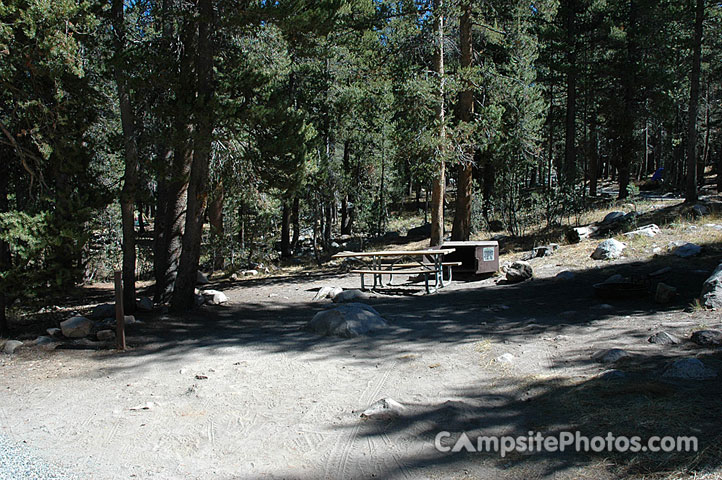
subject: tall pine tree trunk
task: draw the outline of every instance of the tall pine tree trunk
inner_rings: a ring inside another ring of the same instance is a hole
[[[225,261],[222,247],[225,234],[224,225],[223,209],[224,203],[225,193],[222,176],[216,184],[213,189],[210,201],[208,207],[208,218],[212,238],[211,243],[213,250],[213,270],[222,270],[225,266]]]
[[[445,135],[445,102],[444,97],[445,93],[444,50],[444,16],[443,11],[444,5],[443,0],[434,0],[434,29],[436,33],[434,59],[435,68],[438,84],[436,115],[436,121],[439,129],[438,160],[437,172],[433,180],[432,193],[431,224],[431,236],[430,243],[432,247],[443,244],[444,228],[445,169],[444,153]]]
[[[0,291],[0,338],[9,335],[9,328],[6,311],[9,300],[7,296],[6,289],[2,288]],[[9,185],[8,172],[0,176],[0,213],[6,213],[9,207],[8,200],[8,191]],[[7,272],[11,266],[11,259],[8,245],[0,237],[0,274]]]
[[[692,68],[690,75],[690,91],[689,112],[687,134],[687,173],[685,197],[685,202],[695,202],[698,200],[697,177],[697,121],[699,97],[702,38],[703,23],[705,3],[704,0],[696,0],[694,38]]]
[[[458,167],[457,195],[454,220],[452,231],[452,240],[468,241],[471,233],[471,212],[473,189],[473,156],[474,146],[470,144],[472,139],[468,139],[469,144],[465,148],[463,161]],[[471,32],[472,21],[471,17],[472,3],[468,2],[464,5],[460,23],[461,69],[470,69],[472,63],[473,51]],[[469,84],[466,89],[459,93],[459,115],[462,122],[469,123],[473,120],[474,104],[473,92]]]
[[[576,180],[577,174],[576,133],[576,83],[577,79],[576,50],[576,0],[567,0],[565,5],[566,9],[566,25],[567,49],[566,99],[565,132],[564,180],[567,185],[573,185]]]
[[[179,77],[185,80],[176,84],[176,99],[173,115],[173,158],[167,182],[163,241],[158,250],[156,274],[156,302],[165,302],[170,300],[177,276],[182,247],[182,239],[185,228],[189,181],[193,156],[193,142],[194,126],[192,122],[195,94],[194,68],[195,42],[197,24],[191,20],[183,24],[181,37],[182,51],[180,61]]]
[[[287,199],[282,199],[282,213],[281,236],[281,258],[287,258],[291,257],[291,243],[290,236],[291,214],[290,201]]]
[[[291,243],[291,250],[296,253],[300,235],[300,201],[298,197],[294,197],[292,205],[291,218],[291,222],[293,226],[293,233]]]
[[[130,313],[135,312],[135,282],[136,254],[134,216],[137,189],[139,165],[135,119],[131,104],[129,90],[127,84],[126,69],[124,60],[125,48],[124,0],[113,0],[112,9],[115,57],[114,68],[114,73],[118,94],[125,153],[125,166],[122,189],[120,199],[123,239],[123,256],[122,267],[124,311]]]
[[[198,0],[198,52],[196,58],[197,86],[196,128],[194,137],[192,163],[188,189],[185,228],[182,239],[182,250],[171,303],[172,310],[183,311],[192,308],[194,304],[194,291],[199,263],[203,223],[208,200],[208,179],[214,121],[213,43],[212,38],[214,30],[214,16],[212,0]]]

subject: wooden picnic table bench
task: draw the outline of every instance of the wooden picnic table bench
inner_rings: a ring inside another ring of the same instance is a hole
[[[444,266],[449,268],[449,283],[451,279],[451,267],[458,262],[443,262],[443,256],[453,252],[455,249],[426,249],[422,250],[396,250],[369,252],[341,252],[336,254],[331,258],[356,258],[362,260],[371,259],[370,268],[350,270],[354,273],[361,274],[361,287],[365,290],[365,275],[373,275],[374,281],[373,288],[384,287],[382,275],[389,275],[391,281],[394,275],[424,275],[426,292],[431,293],[429,278],[432,274],[435,281],[433,287],[434,292],[445,285],[443,271]],[[382,263],[382,259],[390,259],[396,258],[398,261]],[[408,259],[418,259],[410,263]],[[407,260],[407,263],[399,263],[403,260]]]

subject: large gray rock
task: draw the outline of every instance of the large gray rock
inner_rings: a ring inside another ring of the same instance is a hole
[[[714,378],[717,376],[717,372],[713,369],[708,367],[697,358],[685,358],[674,361],[663,374],[663,377],[677,379],[685,379],[704,380]]]
[[[607,239],[600,243],[590,257],[596,260],[608,260],[620,258],[627,245],[614,239]]]
[[[612,212],[611,212],[605,216],[601,223],[604,224],[608,224],[613,223],[622,219],[625,217],[625,213],[620,211],[614,211]]]
[[[93,321],[87,318],[80,316],[73,317],[60,323],[61,330],[64,336],[68,338],[82,338],[89,335],[94,325]]]
[[[687,258],[695,256],[700,254],[702,250],[701,246],[692,243],[686,242],[673,242],[670,244],[670,248],[673,249],[673,254],[678,257],[683,258]]]
[[[533,278],[533,270],[531,264],[525,261],[518,260],[520,261],[516,261],[509,266],[506,272],[506,278],[507,282],[512,283],[517,283]]]
[[[90,318],[98,320],[114,316],[115,314],[115,304],[105,303],[107,304],[101,304],[94,307],[90,315],[89,314]]]
[[[138,298],[136,302],[136,306],[139,311],[146,312],[151,312],[153,309],[154,305],[152,300],[148,297],[143,296],[143,297]]]
[[[348,303],[326,310],[317,313],[307,325],[306,329],[322,335],[336,336],[350,338],[387,328],[388,324],[375,309],[367,305],[360,303]]]
[[[41,349],[46,350],[54,350],[57,345],[58,345],[58,341],[48,336],[38,336],[34,342],[35,346]]]
[[[722,346],[722,331],[710,329],[694,331],[690,339],[696,344],[702,346],[707,347]]]
[[[567,240],[571,243],[578,243],[588,238],[594,234],[599,228],[595,226],[586,226],[584,227],[576,227],[569,230],[566,233]]]
[[[351,302],[359,300],[366,300],[370,297],[368,294],[360,290],[356,289],[350,289],[352,290],[347,290],[336,293],[332,298],[334,303],[342,303]]]
[[[5,342],[3,350],[5,354],[13,354],[19,347],[23,346],[23,342],[22,341],[14,340],[9,340]]]
[[[696,217],[700,217],[705,216],[709,214],[709,210],[705,205],[699,204],[697,204],[693,206],[692,210],[692,214]]]
[[[722,309],[722,264],[720,264],[708,279],[704,282],[701,295],[701,302],[704,307],[718,309]]]

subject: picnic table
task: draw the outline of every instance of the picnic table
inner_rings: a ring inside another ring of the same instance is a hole
[[[368,252],[340,252],[331,257],[335,259],[344,258],[355,258],[366,262],[369,268],[351,270],[351,273],[361,274],[361,287],[365,290],[365,275],[372,275],[374,280],[373,288],[384,287],[382,275],[388,275],[391,283],[394,274],[415,275],[424,275],[426,292],[431,293],[429,282],[429,275],[434,277],[433,292],[445,286],[443,271],[444,266],[449,268],[449,283],[451,279],[451,266],[459,265],[459,262],[447,263],[442,262],[444,256],[455,251],[452,247],[439,249],[374,251]]]

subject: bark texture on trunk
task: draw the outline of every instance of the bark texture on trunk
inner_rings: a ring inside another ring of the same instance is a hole
[[[289,200],[285,199],[282,202],[282,213],[281,236],[281,258],[288,258],[292,256],[291,249],[290,233],[291,215],[291,209],[289,204]]]
[[[222,248],[223,240],[225,235],[223,209],[225,194],[222,178],[220,178],[212,190],[212,195],[208,207],[208,218],[212,239],[211,243],[213,250],[213,270],[222,270],[225,266],[225,261]]]
[[[576,83],[577,77],[576,56],[576,0],[566,0],[566,24],[567,46],[568,50],[567,55],[566,96],[565,133],[565,141],[564,178],[567,185],[573,185],[576,180],[577,174],[576,135]]]
[[[7,319],[6,310],[8,303],[8,298],[6,290],[3,287],[0,291],[0,336],[7,336],[9,333],[9,327]],[[0,175],[0,213],[4,213],[8,211],[8,189],[9,187],[8,174]],[[0,238],[0,274],[9,270],[11,266],[11,260],[8,245]]]
[[[120,196],[123,240],[122,251],[123,304],[125,312],[132,314],[135,310],[135,286],[136,254],[134,216],[137,190],[139,166],[138,150],[136,136],[135,116],[132,108],[124,63],[125,47],[124,2],[121,0],[113,0],[112,11],[115,56],[114,73],[118,94],[125,153],[125,166],[123,180],[123,185]]]
[[[213,109],[214,91],[213,66],[213,46],[212,37],[214,29],[213,24],[214,15],[212,0],[198,0],[198,52],[196,57],[197,83],[197,105],[195,109],[196,128],[193,143],[192,164],[188,189],[185,228],[182,239],[182,248],[176,281],[174,286],[171,306],[174,311],[184,311],[194,307],[194,291],[199,263],[202,232],[208,197],[208,179],[214,121]]]
[[[465,149],[463,161],[458,167],[457,195],[452,235],[452,240],[469,240],[471,233],[471,213],[473,189],[473,145],[468,144]],[[461,67],[468,69],[472,66],[473,50],[471,33],[472,27],[471,9],[472,11],[471,1],[464,5],[460,23]],[[459,117],[462,122],[469,123],[473,120],[474,106],[473,90],[469,87],[459,93]]]
[[[685,202],[696,202],[698,198],[697,175],[697,123],[699,95],[702,40],[703,23],[705,3],[704,0],[696,0],[693,56],[690,77],[690,92],[689,111],[687,131],[687,173],[685,197]]]
[[[445,171],[444,151],[445,135],[445,102],[444,97],[445,93],[444,76],[444,16],[443,11],[444,5],[443,0],[434,0],[434,27],[436,34],[436,41],[434,57],[435,69],[438,79],[438,95],[436,111],[436,119],[439,129],[439,160],[438,171],[434,178],[432,188],[431,229],[431,237],[430,241],[431,247],[443,244],[444,228]]]

